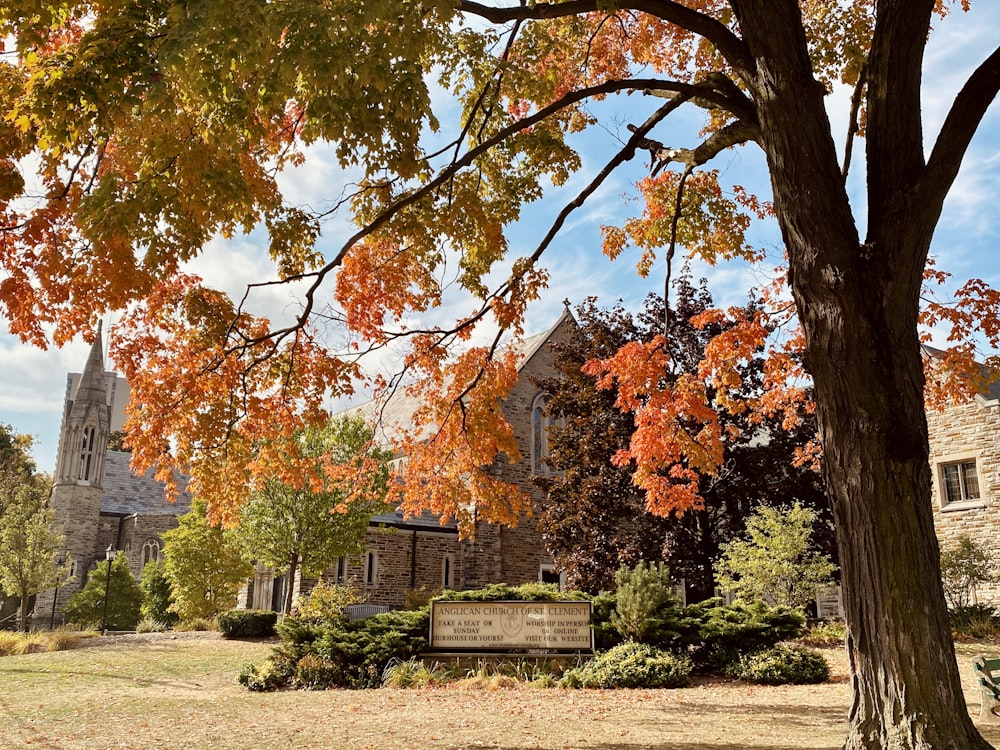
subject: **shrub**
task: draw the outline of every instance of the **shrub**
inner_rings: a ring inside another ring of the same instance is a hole
[[[952,632],[955,637],[961,639],[991,639],[1000,635],[1000,617],[993,607],[983,604],[975,604],[949,610],[949,616]]]
[[[244,610],[235,609],[220,613],[218,619],[218,628],[225,638],[260,638],[274,636],[278,613],[273,611],[245,609]]]
[[[761,600],[772,605],[790,607],[804,606],[814,599],[816,587],[828,584],[836,568],[827,556],[813,550],[810,542],[817,516],[813,510],[797,503],[785,508],[761,507],[746,521],[746,539],[736,539],[721,547],[722,555],[716,563],[716,578],[720,587],[748,600]]]
[[[568,673],[560,684],[567,687],[602,688],[672,688],[686,685],[693,666],[688,659],[646,644],[627,642],[597,656],[581,668]]]
[[[726,673],[734,677],[752,682],[771,685],[790,684],[807,684],[823,682],[829,678],[829,667],[822,654],[812,649],[799,646],[777,645],[767,649],[743,655],[727,666]]]
[[[679,601],[674,592],[668,569],[662,564],[640,562],[633,570],[624,565],[616,572],[616,606],[610,617],[610,624],[626,640],[655,645],[662,648],[678,648],[685,634],[690,635],[690,627],[683,621]]]
[[[446,591],[438,598],[449,601],[488,601],[511,600],[545,601],[584,600],[589,598],[586,594],[579,592],[569,592],[560,590],[558,586],[553,584],[535,582],[515,585],[501,583],[491,584],[482,589],[458,592]]]
[[[165,622],[154,619],[145,618],[136,625],[136,633],[150,633],[165,632],[171,629]]]
[[[798,640],[808,646],[836,646],[844,644],[846,637],[846,623],[839,621],[824,621],[812,625]]]
[[[305,689],[322,690],[338,686],[344,683],[345,677],[342,665],[315,654],[310,653],[305,655],[297,662],[292,683],[294,687]]]
[[[272,659],[268,659],[259,665],[249,664],[243,665],[238,674],[238,682],[249,690],[258,692],[273,691],[288,683],[289,676],[286,670],[281,668],[281,661]]]
[[[982,545],[975,544],[966,534],[957,539],[954,545],[941,552],[941,573],[944,590],[949,606],[954,609],[963,609],[971,604],[977,586],[995,580],[995,567],[989,549]]]
[[[404,593],[404,603],[403,608],[406,610],[417,610],[428,605],[431,600],[442,595],[443,590],[439,588],[431,588],[425,585],[417,588],[407,589]]]
[[[324,623],[334,623],[346,621],[345,607],[362,601],[362,596],[355,586],[331,584],[321,580],[306,596],[300,598],[296,606],[296,616],[301,619]]]
[[[593,603],[591,623],[594,634],[594,645],[596,650],[601,651],[607,650],[622,642],[622,637],[618,630],[611,624],[611,617],[616,608],[617,601],[615,592],[604,592],[593,597]]]
[[[759,602],[748,604],[739,603],[723,606],[715,605],[710,601],[687,607],[687,613],[697,625],[697,634],[694,638],[692,656],[697,669],[701,671],[719,671],[744,654],[759,651],[783,641],[798,638],[803,630],[805,618],[798,610],[776,607],[769,607]]]
[[[403,661],[415,656],[428,646],[429,610],[425,608],[414,612],[398,611],[390,612],[351,622],[323,623],[293,617],[284,619],[277,628],[281,641],[271,655],[272,667],[247,668],[245,677],[241,677],[241,684],[268,685],[272,687],[251,687],[251,689],[271,689],[286,685],[312,688],[337,686],[354,688],[375,687],[380,685],[387,665],[394,659]],[[292,664],[292,669],[280,670],[280,676],[273,675],[273,662]],[[305,660],[302,670],[297,668]]]

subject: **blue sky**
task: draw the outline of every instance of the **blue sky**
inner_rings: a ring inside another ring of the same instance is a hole
[[[610,262],[600,254],[600,225],[615,223],[639,209],[625,200],[632,182],[647,169],[640,155],[571,217],[559,238],[543,257],[551,274],[550,287],[530,310],[529,335],[549,327],[560,314],[564,298],[576,303],[593,294],[606,306],[620,299],[635,307],[647,293],[662,291],[663,268],[658,266],[647,280],[636,276],[634,253]],[[1000,105],[994,104],[972,145],[945,208],[932,249],[940,268],[954,274],[957,283],[976,276],[1000,288],[1000,263],[996,262],[1000,233],[1000,213],[995,207],[1000,190]],[[35,458],[41,471],[53,471],[67,372],[81,370],[89,347],[79,340],[59,350],[43,351],[23,345],[5,333],[0,333],[0,421],[36,437]],[[977,0],[968,14],[957,11],[937,22],[928,49],[923,99],[927,142],[934,137],[952,99],[972,68],[1000,43],[1000,3]],[[551,189],[542,202],[526,207],[521,221],[509,234],[514,256],[530,254],[556,212],[601,168],[616,146],[614,127],[623,133],[626,122],[640,123],[644,116],[634,113],[635,98],[613,97],[600,106],[612,128],[591,133],[578,142],[585,168],[560,190]],[[194,267],[206,279],[236,293],[245,283],[273,276],[260,236],[255,234],[227,242],[213,242],[204,258]],[[316,205],[340,195],[343,175],[321,149],[315,149],[304,165],[283,178],[291,201]],[[706,277],[718,304],[739,303],[758,277],[742,265],[731,263],[710,268],[695,263],[694,275]],[[711,166],[721,170],[725,178],[768,195],[767,177],[759,150],[749,147],[722,154]],[[654,136],[672,146],[694,147],[700,114],[675,119]],[[270,290],[256,298],[258,309],[279,317],[295,302],[288,290]],[[842,143],[846,122],[847,92],[836,92],[828,101],[837,144]],[[780,258],[780,239],[773,222],[756,226],[752,241]],[[864,174],[856,160],[848,185],[858,217],[864,213]],[[347,224],[336,221],[325,227],[322,248],[332,249],[346,236]],[[472,309],[468,299],[447,299],[441,316],[460,316]],[[856,155],[864,144],[855,144]]]

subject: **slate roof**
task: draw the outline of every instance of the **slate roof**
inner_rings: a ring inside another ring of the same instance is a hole
[[[163,515],[177,516],[190,511],[191,497],[189,493],[182,491],[176,502],[170,503],[164,496],[163,484],[153,478],[152,471],[140,476],[133,475],[129,465],[131,454],[126,452],[108,450],[105,458],[101,512],[105,513],[126,515],[135,514],[158,516]]]
[[[432,513],[425,512],[416,517],[405,517],[401,511],[397,510],[371,517],[370,525],[386,525],[405,530],[416,530],[437,531],[445,533],[458,533],[457,523],[454,519],[445,524],[441,524],[439,516]]]

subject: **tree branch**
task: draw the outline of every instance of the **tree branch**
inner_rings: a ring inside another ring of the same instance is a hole
[[[504,128],[443,168],[437,176],[416,190],[399,198],[388,206],[376,217],[344,242],[335,256],[320,269],[288,277],[279,283],[286,283],[312,279],[304,293],[305,303],[294,324],[270,333],[268,337],[279,340],[302,328],[316,307],[316,296],[325,279],[342,261],[351,248],[386,224],[401,211],[428,196],[453,177],[461,169],[472,164],[478,158],[509,137],[529,128],[571,105],[597,95],[632,90],[662,90],[675,92],[679,94],[650,118],[648,127],[644,124],[639,137],[633,137],[619,154],[628,153],[628,159],[632,158],[639,140],[659,121],[693,96],[711,97],[717,95],[710,87],[699,84],[694,85],[656,79],[628,79],[609,81],[572,92],[532,114]],[[567,215],[581,204],[598,185],[593,183],[575,201],[565,208],[533,257],[538,257],[561,226]],[[269,285],[273,282],[247,285],[247,293],[255,287]],[[613,168],[627,159],[613,160],[606,168]],[[603,170],[598,179],[603,180],[607,175]],[[242,301],[237,311],[243,310]]]
[[[617,10],[633,10],[643,12],[683,28],[708,40],[742,76],[751,75],[754,65],[753,59],[741,39],[716,19],[671,0],[627,0],[612,6]],[[566,2],[525,4],[514,7],[494,7],[469,0],[459,0],[457,7],[460,12],[478,16],[498,25],[519,20],[543,20],[581,15],[596,12],[608,12],[607,5],[597,0],[570,0]]]
[[[967,149],[987,110],[996,98],[1000,87],[1000,47],[998,47],[972,74],[956,97],[934,144],[921,183],[925,198],[940,206],[951,187]]]
[[[867,73],[868,69],[867,62],[864,62],[859,74],[852,97],[844,154],[844,160],[842,170],[842,175],[846,183],[853,151],[854,139],[858,131],[858,116],[867,80]]]

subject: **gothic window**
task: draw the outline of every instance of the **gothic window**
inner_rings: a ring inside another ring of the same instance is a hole
[[[336,567],[336,577],[335,579],[337,584],[341,584],[346,582],[347,574],[347,560],[345,556],[341,556],[337,558]]]
[[[531,456],[533,473],[544,473],[548,470],[544,460],[548,455],[548,434],[549,420],[545,409],[546,401],[544,395],[538,395],[534,400],[531,413],[532,435]]]
[[[147,563],[154,562],[159,562],[160,556],[160,541],[157,539],[149,539],[143,543],[141,551],[141,566],[143,569]]]
[[[78,475],[78,479],[88,481],[92,479],[91,474],[94,458],[95,444],[95,429],[93,425],[89,425],[84,428],[81,449],[81,461]]]
[[[554,470],[544,461],[550,456],[549,439],[550,428],[555,424],[562,424],[562,419],[553,420],[548,413],[546,399],[543,394],[538,394],[533,401],[531,412],[531,469],[533,473],[548,473]]]
[[[981,501],[980,483],[977,462],[975,457],[961,457],[961,460],[938,463],[938,474],[941,503],[942,508],[968,507],[971,503],[978,505]]]
[[[365,585],[370,586],[374,586],[376,581],[377,571],[377,554],[373,551],[368,551],[365,555],[364,559]]]
[[[442,586],[447,589],[453,588],[454,566],[453,558],[449,555],[445,555],[442,561]]]

